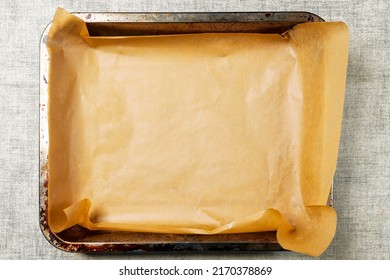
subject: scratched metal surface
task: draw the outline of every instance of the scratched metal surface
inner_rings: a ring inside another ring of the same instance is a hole
[[[47,219],[48,181],[50,174],[48,167],[48,146],[49,146],[47,105],[48,97],[48,82],[49,58],[46,46],[46,39],[50,26],[49,24],[41,36],[40,57],[40,142],[40,212],[40,225],[45,238],[54,246],[62,250],[70,252],[150,252],[163,251],[167,252],[178,251],[238,251],[281,250],[274,232],[237,234],[199,235],[184,235],[139,233],[110,231],[90,231],[78,226],[57,234],[53,233],[49,228]],[[207,32],[269,32],[282,33],[291,28],[298,23],[306,22],[323,21],[320,17],[311,13],[300,12],[292,13],[287,12],[279,13],[267,12],[265,13],[133,13],[76,13],[76,15],[86,21],[91,35],[98,36],[138,35],[151,34],[169,34]]]

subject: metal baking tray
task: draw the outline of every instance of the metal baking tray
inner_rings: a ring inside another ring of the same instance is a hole
[[[51,26],[51,22],[43,32],[40,43],[40,150],[40,180],[39,184],[40,204],[39,215],[41,230],[48,241],[57,248],[71,252],[137,252],[160,251],[247,251],[270,250],[283,250],[277,242],[275,232],[269,232],[234,234],[199,235],[191,234],[170,234],[140,233],[113,231],[92,231],[79,226],[75,226],[60,233],[55,233],[51,231],[48,225],[47,207],[48,203],[48,177],[50,173],[48,166],[48,148],[49,144],[47,103],[48,99],[48,82],[49,58],[46,46],[47,35]],[[212,32],[263,33],[282,33],[299,23],[324,21],[319,16],[306,12],[240,12],[238,13],[72,13],[87,22],[86,23],[91,36],[123,36],[198,33]],[[332,205],[333,198],[331,193],[328,204]]]

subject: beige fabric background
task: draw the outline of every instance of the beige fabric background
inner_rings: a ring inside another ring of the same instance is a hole
[[[172,259],[310,259],[299,254],[288,252],[223,253],[201,254],[166,253],[162,254],[89,255],[65,253],[52,247],[41,234],[38,223],[38,183],[39,169],[38,165],[39,47],[40,34],[53,17],[56,7],[61,6],[71,11],[103,12],[108,11],[215,11],[309,11],[319,15],[328,21],[344,20],[350,28],[351,40],[345,108],[337,172],[335,178],[335,206],[338,213],[338,224],[337,233],[330,247],[320,258],[325,259],[390,259],[390,104],[389,67],[390,47],[389,37],[390,3],[386,0],[354,1],[350,0],[332,1],[257,1],[253,0],[157,1],[42,1],[3,0],[0,4],[0,213],[0,259],[161,259],[165,258]]]

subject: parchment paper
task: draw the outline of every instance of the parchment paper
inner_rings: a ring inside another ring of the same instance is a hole
[[[121,37],[89,37],[85,22],[59,8],[52,24],[47,44],[50,56],[49,91],[49,225],[55,233],[77,224],[93,230],[109,229],[146,232],[207,234],[251,232],[276,230],[278,241],[284,248],[312,255],[320,255],[332,240],[336,227],[336,212],[326,205],[336,164],[343,105],[348,49],[348,31],[344,23],[307,23],[298,25],[284,34],[199,34]]]

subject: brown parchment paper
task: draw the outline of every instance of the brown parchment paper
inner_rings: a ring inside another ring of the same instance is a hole
[[[59,8],[56,14],[48,38],[50,61],[49,86],[49,225],[55,233],[77,224],[92,230],[121,230],[145,232],[206,234],[277,231],[278,242],[287,249],[312,255],[320,255],[332,240],[336,227],[336,212],[326,205],[336,164],[342,114],[347,62],[348,32],[344,23],[302,23],[284,34],[199,34],[121,37],[89,37],[85,22]]]

